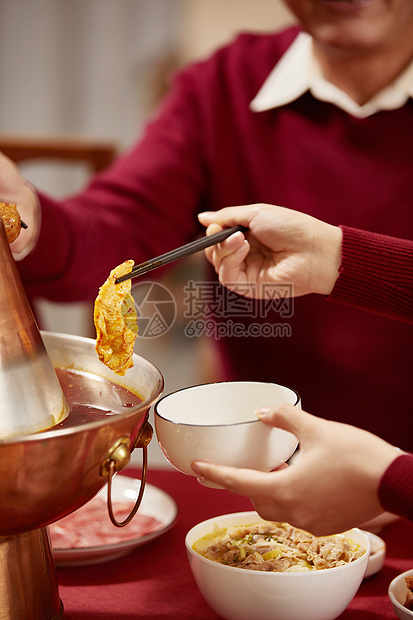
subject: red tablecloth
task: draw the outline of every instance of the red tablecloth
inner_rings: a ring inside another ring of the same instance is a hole
[[[249,500],[221,490],[213,490],[200,486],[195,479],[171,470],[149,470],[148,482],[168,492],[178,504],[179,512],[176,524],[161,536],[120,559],[97,565],[58,569],[59,589],[67,620],[130,620],[134,618],[144,619],[215,620],[219,617],[209,607],[201,595],[192,576],[186,556],[184,541],[186,533],[194,524],[205,519],[226,513],[252,509]],[[395,575],[413,567],[413,525],[401,520],[386,528],[381,534],[387,545],[387,557],[385,565],[380,573],[365,580],[347,610],[340,616],[340,620],[392,620],[396,618],[387,595],[387,587]],[[129,469],[121,473],[139,476],[137,471]]]

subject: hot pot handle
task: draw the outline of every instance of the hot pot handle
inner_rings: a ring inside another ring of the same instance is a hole
[[[131,450],[129,450],[129,438],[125,437],[119,439],[109,452],[104,462],[101,467],[101,474],[108,476],[108,487],[107,500],[109,517],[114,525],[118,527],[124,527],[132,520],[139,508],[143,497],[146,481],[148,459],[147,452],[147,447],[153,435],[153,429],[149,422],[147,422],[141,429],[135,441],[132,449],[139,448],[143,449],[142,473],[139,493],[134,506],[131,512],[123,521],[119,522],[114,515],[112,499],[112,483],[114,474],[125,467],[129,462]]]

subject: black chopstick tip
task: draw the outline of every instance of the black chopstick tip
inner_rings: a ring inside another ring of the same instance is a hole
[[[22,220],[20,221],[21,227],[21,228],[26,229],[28,228],[28,225]]]

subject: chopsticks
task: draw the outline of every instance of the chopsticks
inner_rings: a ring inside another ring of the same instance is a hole
[[[233,227],[227,228],[219,232],[212,235],[203,237],[171,251],[133,267],[130,272],[121,276],[115,280],[116,285],[128,279],[140,276],[150,271],[175,261],[179,259],[201,251],[222,241],[238,231],[245,232],[249,229],[243,226],[238,225]]]

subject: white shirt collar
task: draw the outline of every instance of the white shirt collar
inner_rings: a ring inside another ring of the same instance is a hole
[[[306,92],[310,91],[316,99],[333,103],[355,117],[364,118],[371,115],[380,110],[400,108],[413,94],[413,61],[396,81],[378,93],[375,97],[365,104],[360,106],[348,95],[323,77],[320,66],[313,52],[312,39],[308,33],[301,32],[287,50],[271,72],[250,105],[252,111],[259,112],[282,106],[297,99]]]

